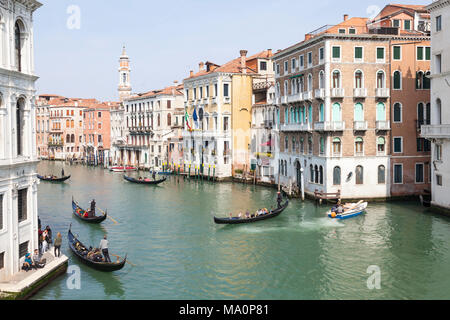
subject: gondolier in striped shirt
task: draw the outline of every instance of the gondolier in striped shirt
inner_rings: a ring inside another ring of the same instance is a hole
[[[105,262],[111,262],[109,255],[108,248],[108,242],[107,237],[105,234],[104,237],[100,242],[100,246],[99,247],[102,251],[104,258],[105,258]]]

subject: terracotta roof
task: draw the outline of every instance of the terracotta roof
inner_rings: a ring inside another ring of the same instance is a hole
[[[183,93],[182,91],[184,87],[183,83],[180,85],[174,86],[170,86],[160,90],[154,90],[144,93],[132,96],[126,99],[127,101],[145,98],[161,95],[170,95],[174,94],[179,96],[184,94]]]

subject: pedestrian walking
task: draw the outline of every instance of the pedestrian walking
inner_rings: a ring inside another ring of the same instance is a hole
[[[62,243],[62,237],[60,233],[58,232],[54,242],[54,253],[55,257],[60,257],[60,250]]]

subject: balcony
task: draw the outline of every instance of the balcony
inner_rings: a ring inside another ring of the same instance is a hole
[[[264,120],[264,121],[263,125],[265,129],[272,129],[274,126],[274,122],[270,120]]]
[[[341,131],[345,130],[345,122],[343,121],[328,121],[326,122],[316,122],[314,126],[314,129],[318,131]]]
[[[390,130],[390,122],[388,121],[376,121],[376,130],[381,131]]]
[[[378,98],[389,98],[390,96],[390,90],[387,88],[376,88],[375,91],[375,97]]]
[[[299,102],[303,101],[303,95],[302,93],[298,93],[298,94],[289,95],[287,98],[287,102],[290,103]]]
[[[216,97],[212,97],[211,102],[211,104],[216,104],[216,106],[218,102],[218,98]]]
[[[309,132],[307,131],[312,131],[312,127],[311,123],[294,123],[290,124],[287,124],[281,125],[281,131],[288,132],[295,132],[304,131]]]
[[[231,97],[224,97],[224,100],[223,100],[225,104],[230,104],[231,102]]]
[[[354,98],[366,98],[367,96],[367,89],[365,88],[354,88],[354,90],[353,94]]]
[[[306,91],[308,92],[304,92],[303,95],[303,100],[308,101],[312,101],[313,92],[311,91]]]
[[[332,88],[331,91],[331,97],[334,98],[344,98],[345,94],[345,90],[342,88]]]
[[[423,125],[421,128],[421,137],[428,139],[432,138],[449,139],[450,139],[450,124],[445,124],[443,125]]]
[[[316,89],[315,92],[315,96],[314,94],[315,99],[317,99],[324,100],[325,96],[325,89]]]
[[[281,104],[286,104],[288,100],[286,95],[285,95],[281,97]]]
[[[366,121],[354,121],[354,131],[366,131],[368,128],[368,122]]]

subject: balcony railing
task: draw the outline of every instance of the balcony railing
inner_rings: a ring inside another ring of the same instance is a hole
[[[224,101],[223,99],[224,103],[231,103],[231,97],[224,97]]]
[[[286,104],[288,101],[286,94],[285,96],[282,96],[281,98],[281,102],[282,104]]]
[[[342,88],[332,88],[331,91],[331,97],[336,98],[343,98],[345,95],[345,90]]]
[[[303,100],[307,101],[311,101],[313,96],[313,92],[311,91],[306,91],[308,92],[304,92],[303,95]]]
[[[375,91],[375,97],[378,98],[389,98],[390,96],[390,90],[387,88],[376,88]]]
[[[426,138],[437,138],[450,139],[450,124],[446,124],[442,125],[423,125],[421,128],[421,137]]]
[[[293,123],[291,124],[287,124],[281,125],[281,131],[289,132],[306,131],[312,131],[312,127],[311,123]]]
[[[376,130],[390,130],[390,122],[388,121],[376,121]]]
[[[366,121],[354,121],[354,130],[357,131],[366,131],[368,128],[368,122]]]
[[[367,89],[365,88],[354,88],[354,90],[353,94],[355,98],[366,98],[367,96]]]
[[[343,121],[328,121],[326,122],[316,122],[314,126],[314,129],[318,131],[341,131],[345,130],[345,122]]]
[[[274,122],[270,120],[264,120],[264,124],[263,122],[264,128],[268,129],[272,129],[274,125]]]
[[[322,101],[325,97],[325,89],[316,89],[315,92],[315,98],[317,99],[321,99]]]
[[[303,95],[302,93],[298,93],[298,94],[289,95],[287,98],[288,103],[299,102],[303,101]]]

